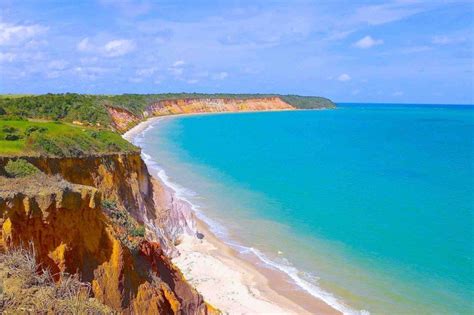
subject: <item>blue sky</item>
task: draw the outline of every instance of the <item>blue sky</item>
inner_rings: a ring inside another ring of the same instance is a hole
[[[219,92],[242,93],[276,93],[326,96],[338,102],[473,103],[473,85],[474,1],[410,0],[375,1],[172,1],[126,0],[56,1],[0,0],[0,93],[36,93],[59,92],[105,93]]]

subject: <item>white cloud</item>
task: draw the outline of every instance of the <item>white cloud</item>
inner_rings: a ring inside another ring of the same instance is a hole
[[[0,62],[13,62],[16,58],[16,54],[10,53],[9,52],[5,53],[0,52]]]
[[[50,69],[61,70],[65,69],[65,67],[69,64],[64,60],[54,60],[48,63],[48,68]]]
[[[360,7],[356,10],[354,17],[355,20],[366,23],[370,25],[380,25],[396,21],[403,19],[412,15],[427,10],[422,4],[416,3],[412,1],[397,1],[393,3],[389,3],[378,5],[372,5]]]
[[[134,77],[135,78],[131,78],[130,77],[129,82],[135,83],[139,83],[143,81],[143,80],[142,78],[138,78]]]
[[[190,84],[194,84],[200,82],[196,79],[192,79],[185,81]]]
[[[101,67],[75,67],[73,70],[76,74],[82,77],[87,79],[94,80],[101,76],[107,72],[108,72],[108,69]]]
[[[177,60],[179,61],[175,61],[172,66],[175,67],[183,66],[185,63],[183,60]]]
[[[157,67],[150,67],[148,68],[144,68],[136,70],[136,75],[140,77],[148,77],[154,74],[158,69]]]
[[[354,45],[355,47],[363,49],[371,48],[371,47],[383,44],[384,43],[383,40],[379,39],[375,39],[370,36],[366,36],[354,43]]]
[[[226,72],[221,72],[214,74],[212,77],[212,79],[217,80],[223,80],[228,77],[228,73]]]
[[[185,69],[181,68],[170,67],[169,70],[173,75],[178,77],[182,75],[184,71],[184,70]]]
[[[432,47],[428,46],[424,45],[426,46],[417,46],[409,47],[401,49],[401,52],[405,54],[418,53],[428,51],[433,49]]]
[[[135,50],[135,45],[133,41],[124,39],[117,39],[119,40],[114,40],[110,41],[104,45],[103,49],[106,56],[111,57],[115,57],[124,55],[129,53]]]
[[[60,75],[61,77],[62,72],[60,71],[47,71],[45,74],[46,78],[50,79],[54,79],[59,77]]]
[[[324,39],[330,41],[344,39],[350,34],[370,26],[375,26],[400,21],[416,14],[430,10],[439,6],[439,1],[398,0],[386,1],[382,4],[368,5],[357,6],[362,1],[353,1],[355,8],[350,11],[354,13],[334,19],[334,15],[328,15],[329,18],[325,21],[325,27],[322,31],[324,34],[328,29],[329,31]]]
[[[346,82],[351,80],[351,78],[348,74],[344,73],[340,75],[337,78],[337,80],[342,82]]]
[[[184,68],[183,67],[185,64],[186,63],[182,60],[177,60],[168,68],[169,72],[174,76],[178,78],[182,76],[184,72]]]
[[[90,51],[94,48],[93,47],[88,37],[86,37],[79,42],[76,47],[78,50],[83,52]]]
[[[95,56],[91,57],[83,57],[79,59],[82,64],[93,64],[98,62],[99,60],[99,58]]]
[[[48,27],[36,24],[32,25],[23,25],[4,23],[0,23],[0,46],[5,45],[21,45],[24,41],[29,40],[47,31]]]
[[[434,36],[432,39],[432,43],[438,45],[446,45],[460,43],[465,41],[465,38],[463,37],[459,37],[453,36],[455,37],[451,37],[444,35],[440,35],[442,36]]]
[[[394,96],[403,96],[404,94],[404,92],[402,91],[395,91],[395,92],[391,94]]]
[[[102,45],[100,44],[94,43],[87,37],[79,42],[76,46],[77,50],[83,52],[87,52],[91,53],[95,52],[100,54],[106,57],[116,57],[125,55],[135,50],[136,47],[134,41],[125,39],[118,39],[109,41]]]

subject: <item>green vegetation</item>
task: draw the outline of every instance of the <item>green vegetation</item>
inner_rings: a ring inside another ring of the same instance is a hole
[[[137,148],[125,140],[117,133],[107,130],[82,126],[59,122],[46,122],[22,120],[0,120],[0,155],[8,156],[17,155],[43,155],[75,157],[92,154],[97,154],[113,152],[139,152]]]
[[[308,109],[331,108],[336,108],[335,104],[330,100],[326,98],[313,96],[305,96],[289,95],[280,96],[282,100],[300,109]]]
[[[60,120],[68,122],[79,121],[91,125],[110,126],[111,120],[106,108],[107,106],[125,109],[140,117],[145,109],[153,103],[162,100],[220,98],[242,99],[268,97],[280,97],[285,101],[298,108],[308,109],[323,108],[332,108],[336,105],[326,98],[309,96],[284,95],[270,94],[211,94],[189,93],[147,94],[98,95],[87,95],[81,94],[67,93],[65,94],[51,94],[27,96],[18,95],[14,96],[7,96],[0,97],[0,108],[4,109],[6,115],[29,118],[52,120]]]
[[[102,97],[102,102],[110,106],[126,109],[139,116],[140,116],[147,106],[153,103],[161,100],[184,99],[197,99],[218,98],[241,99],[272,97],[279,97],[286,102],[298,108],[303,109],[334,108],[335,104],[328,99],[321,97],[289,95],[267,94],[227,94],[223,93],[215,94],[187,93],[169,93],[165,94],[126,94]]]
[[[34,255],[34,250],[26,250],[21,248],[0,253],[0,314],[113,314],[112,310],[107,306],[92,298],[92,291],[89,283],[80,282],[78,275],[61,274],[58,281],[54,281],[54,277],[49,270],[36,263]]]
[[[36,167],[27,161],[23,159],[19,159],[15,160],[9,160],[7,164],[6,164],[4,168],[7,175],[14,178],[31,176],[32,175],[36,174],[40,171]]]
[[[129,212],[124,209],[120,209],[114,201],[105,199],[102,202],[102,207],[104,211],[114,224],[114,226],[120,227],[121,231],[118,231],[117,235],[121,242],[131,250],[136,250],[139,242],[136,238],[145,237],[145,227],[137,222],[130,214]]]
[[[22,117],[49,120],[63,120],[69,122],[78,121],[85,122],[91,125],[109,126],[110,122],[110,118],[105,107],[101,105],[99,96],[76,94],[68,93],[66,94],[49,94],[33,96],[4,97],[0,98],[0,107],[4,109],[7,115],[14,115]]]

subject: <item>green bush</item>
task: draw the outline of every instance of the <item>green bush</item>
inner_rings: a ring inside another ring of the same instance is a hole
[[[47,131],[48,129],[43,127],[35,126],[31,126],[26,129],[24,133],[25,133],[26,136],[30,136],[33,132],[38,132],[42,133]]]
[[[28,176],[33,175],[39,172],[39,170],[33,165],[27,161],[23,159],[18,159],[16,160],[9,160],[5,167],[5,171],[9,177],[24,177]]]
[[[4,138],[4,140],[11,141],[15,141],[20,139],[21,137],[19,135],[13,134],[6,134]]]
[[[6,125],[2,128],[2,131],[5,133],[15,133],[19,131],[19,129]]]
[[[139,226],[134,228],[130,230],[130,235],[134,237],[144,237],[145,235],[145,227],[142,225]]]
[[[145,236],[145,227],[137,222],[130,214],[128,211],[122,208],[119,208],[116,202],[111,200],[103,199],[102,202],[102,207],[104,211],[114,224],[123,228],[124,233],[120,233],[117,235],[122,243],[126,246],[133,251],[137,250],[140,239],[130,239],[129,236],[135,238],[140,237],[140,238]]]

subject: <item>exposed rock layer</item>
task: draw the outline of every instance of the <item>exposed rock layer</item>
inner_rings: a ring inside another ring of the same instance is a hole
[[[151,177],[145,164],[138,153],[131,153],[127,154],[113,154],[75,158],[35,157],[23,157],[44,173],[50,175],[58,175],[71,183],[95,187],[101,192],[103,199],[116,202],[118,206],[127,210],[139,223],[145,223],[149,231],[149,238],[160,243],[165,253],[171,257],[177,256],[178,252],[174,246],[183,232],[192,235],[196,232],[193,220],[194,213],[190,210],[190,205],[174,198],[174,194],[160,182]],[[0,158],[0,168],[5,165],[10,158]]]
[[[231,98],[227,99],[223,98],[195,99],[186,99],[162,100],[152,104],[147,108],[146,113],[153,116],[175,114],[201,113],[210,112],[228,112],[251,111],[285,110],[295,109],[295,108],[277,97],[266,97],[262,98],[235,99]]]
[[[129,111],[121,108],[118,108],[110,106],[106,107],[109,114],[112,119],[112,121],[114,128],[121,132],[128,130],[140,121],[140,117],[138,117]]]
[[[130,154],[111,154],[73,158],[39,157],[24,157],[22,158],[34,165],[44,173],[50,175],[59,175],[67,181],[71,183],[95,187],[102,193],[103,199],[114,201],[127,210],[140,222],[144,222],[144,217],[153,218],[155,214],[151,181],[148,169],[138,153]],[[10,158],[4,158],[0,157],[0,166],[5,165]]]
[[[117,236],[118,232],[101,210],[101,194],[96,188],[80,185],[73,185],[60,180],[37,180],[37,189],[20,182],[11,181],[11,189],[1,189],[0,194],[0,224],[1,228],[0,247],[6,249],[33,244],[37,259],[43,266],[48,267],[59,276],[59,272],[78,273],[82,280],[91,283],[94,296],[103,303],[120,312],[140,314],[206,314],[217,312],[205,303],[202,298],[184,279],[180,272],[163,253],[159,244],[141,239],[137,250],[133,251],[123,245]]]
[[[121,108],[108,106],[107,110],[112,120],[113,127],[120,132],[124,132],[131,128],[144,118],[152,116],[157,116],[177,114],[204,113],[211,112],[231,112],[256,111],[294,110],[295,107],[285,102],[279,97],[263,97],[259,98],[244,98],[240,99],[234,98],[198,98],[194,99],[190,98],[162,100],[153,103],[147,107],[140,117],[125,109]]]

